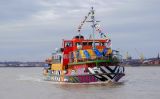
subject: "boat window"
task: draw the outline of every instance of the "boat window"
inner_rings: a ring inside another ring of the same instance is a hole
[[[105,46],[108,46],[108,43],[105,43]]]
[[[79,39],[83,39],[84,37],[82,35],[78,35],[73,38]]]
[[[76,46],[81,45],[81,43],[80,42],[76,42]]]
[[[54,55],[53,58],[53,63],[61,63],[62,57],[61,55]]]
[[[95,42],[95,46],[99,46],[100,45],[99,42]]]
[[[72,47],[72,43],[70,42],[66,42],[65,45],[65,47]]]
[[[87,44],[87,42],[83,42],[83,46],[86,46]]]
[[[100,44],[101,46],[105,46],[105,42],[101,42]]]
[[[89,42],[88,45],[91,46],[92,46],[92,43],[94,42]]]

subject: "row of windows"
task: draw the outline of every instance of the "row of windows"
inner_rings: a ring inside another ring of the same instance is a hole
[[[74,46],[82,45],[85,46],[92,46],[93,44],[93,42],[85,42],[79,43],[81,42],[77,42],[73,44],[75,45]],[[98,46],[106,46],[106,43],[104,42],[95,42],[95,45]],[[73,46],[71,42],[66,42],[65,45],[65,47],[72,47]]]
[[[53,63],[61,63],[62,59],[62,56],[60,55],[53,55],[52,58]]]

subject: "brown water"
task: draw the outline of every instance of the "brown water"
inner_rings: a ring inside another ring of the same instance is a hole
[[[44,82],[41,74],[42,68],[37,67],[31,68],[0,68],[0,99],[160,99],[160,66],[158,67],[127,67],[126,70],[126,75],[123,79],[122,78],[120,83],[112,84],[104,84],[90,85],[68,84],[63,84],[63,85],[52,82],[45,81]]]

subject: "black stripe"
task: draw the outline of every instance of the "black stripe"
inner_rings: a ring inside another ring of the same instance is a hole
[[[101,77],[102,78],[98,78],[96,75],[95,78],[96,76],[100,81],[104,81],[109,80],[101,75],[97,75]],[[95,74],[99,74],[99,72],[97,71],[95,71]]]
[[[100,81],[105,81],[109,80],[101,75],[97,75],[103,77],[98,79],[102,80]]]
[[[76,82],[80,82],[79,81],[78,77],[74,77],[74,79]]]
[[[114,71],[108,66],[103,66],[110,71],[112,73],[114,73]]]
[[[71,77],[69,77],[69,82],[73,82],[73,78]]]
[[[114,71],[115,74],[117,70],[118,71],[120,67],[121,66],[117,66],[117,67]]]
[[[100,70],[104,73],[108,73],[104,70],[103,69],[103,68],[100,67]]]
[[[125,70],[125,69],[126,68],[122,67],[123,69],[123,74]]]
[[[107,76],[111,79],[113,79],[113,77],[111,76],[104,70],[100,67],[100,69],[104,74],[105,72]]]
[[[114,78],[120,74],[118,74],[119,72],[119,67],[116,73],[115,71],[115,75],[112,77]],[[117,67],[118,67],[118,66],[117,65]]]
[[[118,66],[115,66],[115,67],[113,71],[115,72],[115,70],[116,70]]]
[[[116,73],[113,77],[113,80],[117,75]]]
[[[99,74],[99,72],[97,71],[93,71],[96,73],[94,74]]]
[[[107,81],[109,79],[107,78],[106,77],[102,75]],[[107,75],[106,74],[106,76],[107,76]]]
[[[117,73],[119,73],[120,69],[121,68],[118,68]]]
[[[99,73],[98,71],[94,71],[95,74],[94,77],[96,77],[98,80],[100,80],[100,81],[106,81],[106,80],[109,80],[101,75],[98,75]],[[100,76],[101,78],[98,77],[97,76]],[[97,75],[97,76],[96,75]]]

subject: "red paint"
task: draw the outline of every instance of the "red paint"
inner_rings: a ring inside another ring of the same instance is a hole
[[[69,53],[75,51],[79,50],[77,48],[77,44],[82,45],[82,50],[91,49],[92,49],[92,45],[89,44],[89,42],[93,42],[93,40],[86,40],[82,37],[80,38],[75,37],[71,40],[63,40],[62,47],[64,48],[63,53],[63,66],[64,66],[68,65],[69,61],[73,61],[71,60],[69,60]],[[107,42],[107,38],[106,40],[94,40],[96,42],[100,42],[97,44],[100,44],[96,46],[96,48],[101,49],[105,48],[107,46],[103,45],[102,44],[102,43],[106,43]],[[80,66],[76,67],[78,68],[82,67]]]

